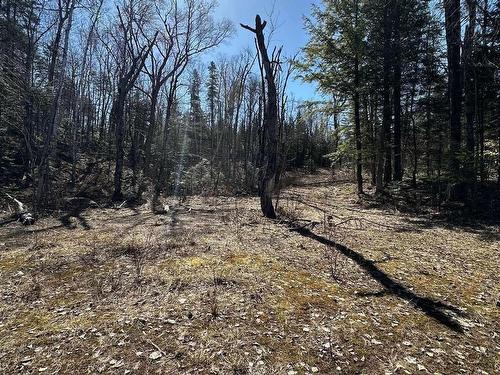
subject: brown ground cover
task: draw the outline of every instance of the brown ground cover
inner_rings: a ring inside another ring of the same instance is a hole
[[[189,197],[180,205],[172,201],[165,215],[153,215],[147,205],[132,209],[90,209],[75,216],[45,218],[26,228],[15,222],[0,226],[0,374],[39,373],[174,374],[184,373],[217,374],[304,374],[308,373],[377,374],[391,373],[494,374],[500,372],[500,272],[499,226],[457,226],[426,216],[403,213],[387,207],[375,208],[358,199],[350,182],[330,182],[328,174],[303,177],[282,192],[280,199],[281,220],[271,221],[262,218],[256,197]]]

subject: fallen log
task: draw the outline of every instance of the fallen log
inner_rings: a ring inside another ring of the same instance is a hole
[[[6,193],[6,194],[16,205],[17,206],[15,211],[16,219],[22,223],[24,225],[31,225],[35,223],[35,219],[34,215],[30,213],[28,207],[20,201],[17,199],[11,196],[10,194]]]

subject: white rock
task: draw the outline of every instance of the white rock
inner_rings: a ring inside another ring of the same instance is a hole
[[[155,351],[153,352],[149,355],[149,359],[156,360],[162,357],[162,355],[159,351]]]

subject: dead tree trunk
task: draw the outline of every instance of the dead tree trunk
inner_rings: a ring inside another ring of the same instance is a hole
[[[260,55],[266,82],[267,82],[266,103],[264,110],[263,129],[263,135],[262,140],[263,144],[262,153],[263,151],[262,159],[263,163],[259,172],[259,192],[262,212],[266,217],[274,219],[276,215],[272,200],[272,196],[276,179],[277,167],[277,133],[278,117],[277,90],[275,80],[275,72],[272,65],[279,62],[272,61],[269,57],[264,37],[263,31],[266,25],[266,21],[262,22],[258,14],[255,19],[255,28],[241,24],[242,27],[256,34],[257,44]]]
[[[17,220],[21,222],[24,225],[31,225],[35,223],[35,219],[33,215],[29,212],[28,207],[25,205],[20,201],[8,194],[6,194],[16,205],[16,210],[15,215]]]

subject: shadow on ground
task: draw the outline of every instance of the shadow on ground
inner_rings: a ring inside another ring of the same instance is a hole
[[[90,225],[86,219],[82,216],[83,211],[84,213],[85,208],[77,208],[79,209],[74,209],[66,213],[59,218],[59,221],[68,229],[74,229],[76,228],[71,221],[72,217],[76,218],[81,226],[86,230],[88,230],[92,229]]]
[[[464,329],[457,319],[451,315],[456,315],[464,317],[467,315],[457,307],[438,301],[417,295],[399,282],[393,279],[376,265],[373,261],[367,259],[361,254],[341,244],[316,234],[306,227],[298,227],[291,222],[287,224],[291,230],[303,236],[314,240],[326,245],[334,247],[344,255],[354,261],[386,290],[377,292],[377,296],[388,294],[394,295],[409,302],[430,317],[456,332],[463,333]]]

